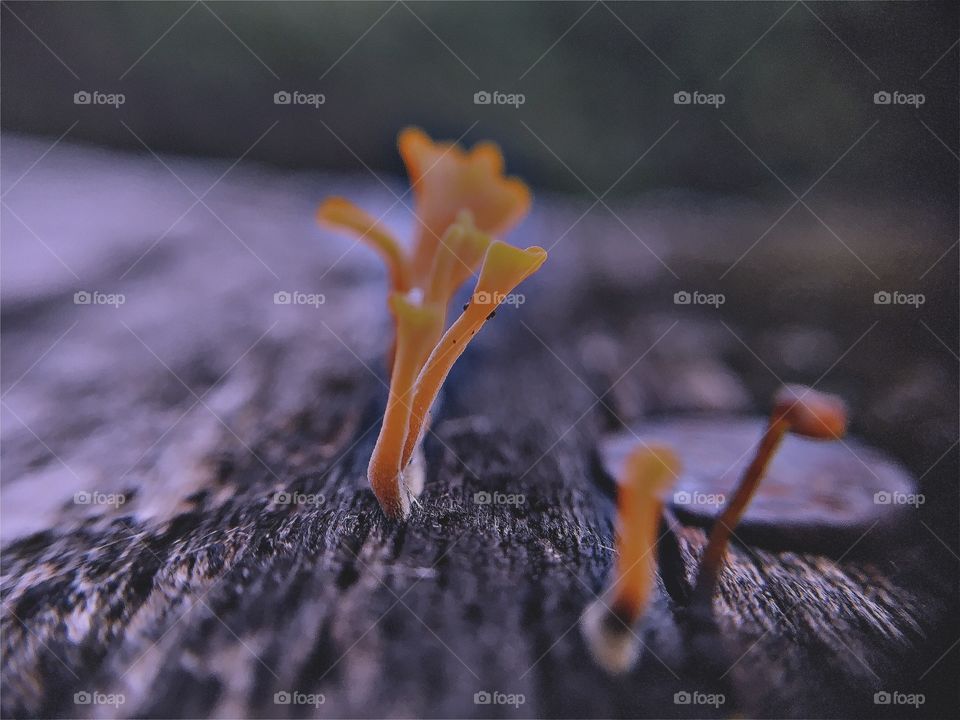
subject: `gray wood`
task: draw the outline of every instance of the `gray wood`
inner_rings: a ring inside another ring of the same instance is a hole
[[[713,206],[679,197],[651,198],[645,206],[615,205],[632,230],[598,210],[562,236],[589,205],[578,199],[541,197],[515,241],[553,247],[546,268],[525,287],[526,304],[498,312],[452,373],[427,447],[428,475],[421,506],[404,526],[384,521],[363,476],[385,399],[381,360],[389,338],[382,275],[370,253],[313,227],[315,202],[332,191],[385,210],[394,200],[374,181],[237,166],[199,204],[181,183],[151,157],[115,155],[61,144],[5,197],[3,258],[2,709],[4,716],[405,716],[873,716],[905,710],[874,705],[877,690],[927,693],[917,716],[938,716],[951,706],[951,655],[936,663],[955,637],[956,564],[932,532],[946,536],[951,526],[933,501],[894,545],[879,550],[869,536],[826,555],[735,544],[715,602],[715,620],[695,615],[685,604],[704,531],[673,519],[660,547],[661,581],[644,636],[648,648],[633,674],[614,680],[593,666],[576,626],[581,612],[603,587],[612,562],[613,492],[597,451],[602,435],[650,416],[711,410],[760,412],[777,383],[750,351],[789,381],[814,381],[870,326],[872,283],[828,236],[801,254],[780,247],[777,262],[791,262],[794,281],[831,269],[849,282],[817,288],[820,305],[804,315],[796,306],[760,318],[754,301],[779,297],[757,269],[731,274],[725,313],[671,304],[676,283],[633,235],[642,236],[693,288],[731,261],[720,249],[746,246],[780,211],[734,203]],[[955,437],[955,361],[925,331],[894,319],[857,342],[822,384],[851,401],[856,433],[902,458],[930,498],[950,498],[956,454],[936,463]],[[231,162],[164,159],[197,195],[212,185]],[[4,187],[21,175],[47,145],[9,136],[4,142]],[[886,211],[891,244],[911,236],[912,210]],[[124,293],[119,308],[72,303],[76,290]],[[273,304],[275,291],[324,293],[320,307]],[[896,278],[902,263],[849,237],[876,267]],[[675,692],[723,693],[718,708],[675,704]],[[473,703],[480,690],[524,695],[520,708]],[[323,694],[321,707],[274,704],[276,692]],[[74,704],[75,692],[122,693],[121,706]],[[522,506],[474,503],[480,491],[524,494]],[[76,504],[81,492],[125,495],[123,505]],[[943,252],[917,236],[919,264]],[[397,206],[387,221],[409,228],[407,210]],[[803,236],[807,228],[785,220],[784,234]],[[824,307],[849,308],[830,319]],[[754,269],[772,257],[759,250]]]

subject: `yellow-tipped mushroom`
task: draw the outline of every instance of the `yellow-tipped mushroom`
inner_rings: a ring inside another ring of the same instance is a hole
[[[626,460],[619,483],[616,548],[618,555],[611,584],[604,594],[588,608],[583,617],[581,628],[595,660],[609,672],[616,674],[629,670],[638,659],[640,643],[633,629],[648,606],[655,581],[658,534],[665,496],[679,473],[680,464],[675,454],[665,446],[649,446],[636,449]]]
[[[508,231],[528,213],[531,202],[530,191],[521,180],[503,175],[504,160],[496,144],[486,142],[478,144],[469,152],[452,143],[434,143],[422,130],[409,128],[400,133],[397,146],[406,166],[412,185],[419,228],[412,263],[414,277],[421,282],[429,273],[438,244],[443,234],[463,209],[471,210],[478,228],[490,234],[501,234]]]
[[[765,471],[786,433],[790,431],[805,437],[818,440],[835,440],[843,437],[847,427],[847,409],[841,398],[801,386],[790,385],[782,387],[775,396],[769,424],[759,443],[756,454],[741,478],[733,494],[712,526],[706,548],[700,562],[695,589],[695,600],[700,603],[709,603],[716,585],[730,538],[761,481]]]
[[[391,375],[388,402],[378,440],[368,467],[368,478],[384,513],[393,518],[405,518],[424,480],[419,447],[427,426],[428,412],[453,364],[467,344],[510,291],[542,265],[547,253],[538,247],[521,250],[494,240],[490,234],[508,231],[530,210],[530,192],[521,180],[504,176],[504,158],[495,144],[483,141],[468,151],[453,143],[436,143],[416,128],[402,131],[397,142],[409,174],[414,195],[418,233],[411,253],[407,253],[378,221],[343,198],[329,198],[318,207],[317,218],[324,225],[356,234],[381,255],[390,273],[391,293],[389,303],[396,331],[387,362]],[[462,284],[475,272],[482,259],[483,263],[474,296],[462,316],[444,333],[447,307]]]

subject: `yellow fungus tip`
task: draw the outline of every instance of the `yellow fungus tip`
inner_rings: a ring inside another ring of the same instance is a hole
[[[505,295],[541,267],[548,257],[546,250],[537,246],[521,249],[496,240],[490,246],[485,256],[474,294],[474,301],[495,305],[501,303]]]
[[[388,270],[391,280],[391,290],[405,292],[410,288],[410,272],[409,263],[398,241],[378,221],[351,202],[341,197],[330,197],[323,201],[318,208],[316,214],[317,221],[324,226],[339,230],[345,230],[357,236],[380,254]]]
[[[633,628],[646,610],[655,584],[657,545],[664,495],[672,485],[680,470],[680,461],[672,450],[664,445],[638,447],[627,457],[619,482],[616,548],[617,556],[611,583],[600,600],[589,606],[581,621],[582,631],[595,660],[611,674],[625,673],[634,665],[639,655],[640,643]]]
[[[649,445],[634,450],[625,460],[623,481],[632,485],[637,491],[647,493],[662,500],[664,495],[673,485],[680,472],[681,464],[676,454],[668,447],[661,445]]]

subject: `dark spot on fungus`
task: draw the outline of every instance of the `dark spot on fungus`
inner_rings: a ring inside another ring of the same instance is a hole
[[[615,602],[608,613],[604,616],[604,624],[609,632],[628,632],[635,619],[634,614],[634,609],[627,606],[621,602]]]

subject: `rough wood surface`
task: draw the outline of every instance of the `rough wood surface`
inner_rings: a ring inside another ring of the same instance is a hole
[[[385,397],[381,360],[388,338],[382,275],[367,251],[313,227],[314,203],[334,189],[377,209],[394,201],[377,183],[238,167],[201,198],[230,164],[165,159],[179,181],[153,158],[121,156],[62,146],[10,192],[3,215],[3,716],[655,717],[668,716],[944,716],[957,701],[953,687],[957,562],[945,544],[956,542],[956,361],[911,318],[895,317],[872,329],[874,280],[826,234],[789,220],[775,243],[727,280],[724,312],[672,305],[678,284],[636,238],[641,237],[693,289],[719,275],[781,211],[743,203],[710,204],[672,196],[617,210],[632,230],[601,210],[574,224],[587,206],[582,200],[543,197],[516,239],[553,247],[546,269],[523,288],[527,303],[500,311],[452,373],[427,447],[428,475],[421,506],[403,526],[384,521],[363,478]],[[778,379],[813,382],[826,372],[822,386],[850,399],[856,433],[887,448],[919,478],[928,502],[908,528],[814,554],[736,545],[715,601],[715,624],[684,606],[704,531],[671,518],[661,549],[661,585],[642,638],[648,648],[633,674],[613,680],[592,664],[576,623],[602,586],[612,561],[612,487],[596,454],[601,434],[650,416],[709,411],[761,412]],[[892,285],[914,269],[889,253],[894,243],[916,236],[919,268],[945,249],[927,241],[951,222],[938,210],[859,208],[845,226],[847,239]],[[3,171],[18,178],[45,148],[41,143],[8,137]],[[921,708],[877,706],[874,692],[925,693]],[[77,290],[124,293],[121,307],[74,305]],[[273,304],[278,290],[325,294],[320,307]],[[123,694],[122,706],[75,704],[78,691]],[[523,694],[521,706],[474,704],[481,691]],[[275,704],[277,692],[323,694],[322,706]],[[720,706],[676,704],[677,692],[723,694]],[[475,503],[483,491],[524,495],[520,505]],[[82,492],[125,495],[121,505],[75,503]],[[943,289],[955,282],[944,267],[930,276]],[[401,228],[410,224],[400,205],[387,219]]]

